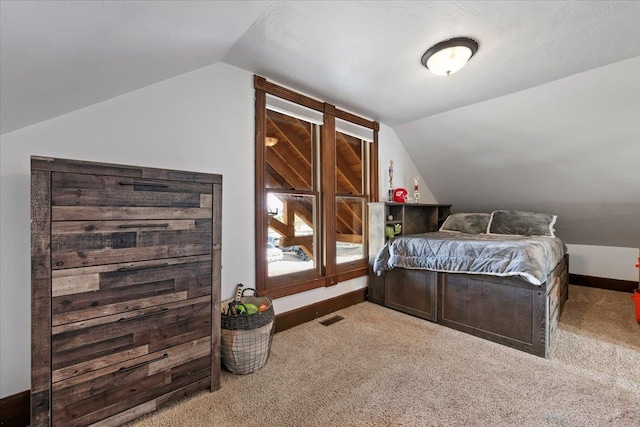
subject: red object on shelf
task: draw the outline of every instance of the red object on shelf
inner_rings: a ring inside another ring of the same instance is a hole
[[[640,322],[640,289],[634,289],[634,294],[631,298],[635,303],[636,320],[639,324]]]
[[[401,203],[405,203],[408,192],[406,189],[402,188],[395,188],[393,192],[393,197],[395,202]]]

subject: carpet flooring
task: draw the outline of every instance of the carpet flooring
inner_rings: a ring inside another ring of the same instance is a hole
[[[636,324],[631,294],[583,287],[570,286],[570,297],[561,318],[549,359],[544,359],[366,302],[335,312],[345,319],[328,326],[321,325],[318,319],[275,335],[270,358],[265,368],[241,377],[223,371],[221,389],[213,393],[202,392],[130,423],[129,427],[188,426],[546,426],[640,426],[640,325]]]

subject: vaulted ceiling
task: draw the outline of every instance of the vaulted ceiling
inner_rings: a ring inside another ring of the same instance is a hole
[[[144,86],[219,61],[240,67],[393,127],[438,201],[453,203],[455,211],[516,208],[559,213],[558,232],[569,243],[640,247],[640,49],[636,28],[640,18],[640,1],[517,1],[376,1],[306,2],[284,1],[101,1],[0,1],[0,126],[3,134],[110,98]],[[481,48],[464,69],[447,78],[432,76],[420,63],[421,54],[433,44],[458,35],[476,38]]]

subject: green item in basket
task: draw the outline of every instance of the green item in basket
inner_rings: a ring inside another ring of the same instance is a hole
[[[250,303],[247,303],[243,305],[245,306],[247,310],[247,314],[254,314],[258,312],[258,306],[254,304]]]

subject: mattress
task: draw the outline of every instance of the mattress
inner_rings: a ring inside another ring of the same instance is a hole
[[[534,285],[540,285],[546,281],[547,276],[563,258],[566,251],[562,240],[556,237],[538,236],[524,236],[481,234],[469,234],[449,232],[434,232],[396,237],[389,241],[378,253],[374,261],[374,272],[380,276],[384,271],[397,267],[408,269],[422,269],[441,272],[476,274],[499,276],[514,276],[519,277]]]

